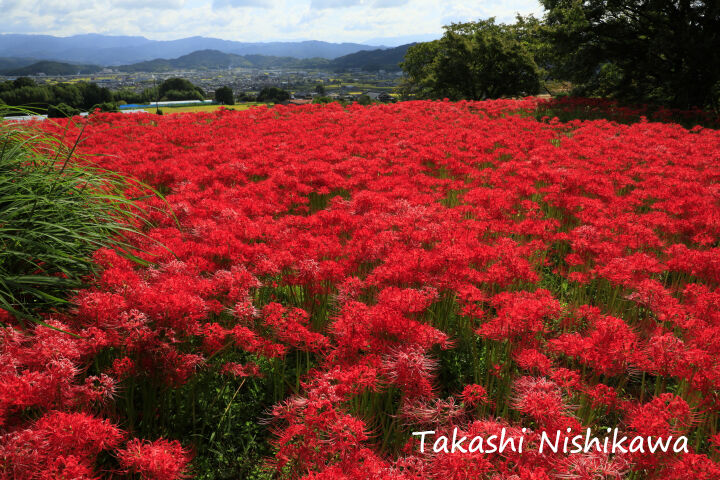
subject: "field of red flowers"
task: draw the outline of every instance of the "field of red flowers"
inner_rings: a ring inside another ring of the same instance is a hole
[[[27,332],[0,311],[0,338],[0,479],[178,478],[205,475],[252,457],[256,468],[215,478],[551,480],[555,479],[720,479],[720,430],[720,131],[643,121],[627,125],[601,120],[564,122],[533,117],[538,99],[476,102],[408,102],[368,107],[339,105],[265,108],[170,116],[97,114],[64,132],[64,124],[43,126],[71,138],[84,128],[81,151],[102,167],[137,178],[164,194],[165,199],[128,190],[143,210],[142,233],[132,239],[148,266],[140,266],[110,251],[98,251],[96,261],[101,269],[91,288],[80,292],[70,313],[50,315],[46,322],[75,336],[40,325]],[[635,451],[569,453],[537,450],[542,431],[584,436],[586,427],[601,436],[616,427],[622,436],[686,436],[688,453]],[[524,452],[421,452],[418,431],[475,436],[500,435],[504,427],[507,437],[525,438]]]

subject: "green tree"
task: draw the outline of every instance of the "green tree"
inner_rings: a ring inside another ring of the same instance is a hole
[[[89,110],[93,110],[98,109],[102,112],[118,112],[119,110],[117,104],[113,102],[104,102],[95,105]]]
[[[74,85],[65,83],[62,83],[51,86],[52,98],[52,102],[57,105],[61,103],[76,108],[83,104],[83,95],[79,88]]]
[[[141,94],[141,103],[150,103],[154,102],[160,98],[159,94],[159,90],[157,86],[149,87],[144,89]]]
[[[400,85],[400,91],[403,98],[407,99],[414,96],[422,98],[429,98],[435,96],[435,88],[433,80],[436,68],[435,60],[439,52],[439,40],[434,41],[419,43],[409,48],[401,65],[405,73],[406,77]]]
[[[371,105],[373,102],[370,96],[364,94],[359,96],[356,100],[358,104],[363,105]]]
[[[326,104],[331,103],[335,100],[331,97],[325,96],[317,96],[313,99],[312,103],[315,104]]]
[[[13,81],[13,85],[15,89],[17,89],[25,87],[33,87],[37,86],[36,82],[31,78],[27,77],[19,77]]]
[[[7,104],[13,106],[26,106],[35,109],[45,109],[51,101],[52,97],[51,93],[48,88],[41,86],[22,86],[18,88],[0,93],[0,98]]]
[[[558,73],[575,84],[577,93],[595,95],[614,96],[622,100],[664,104],[680,108],[718,106],[718,93],[720,89],[720,20],[720,2],[699,0],[651,0],[629,1],[607,0],[540,0],[547,11],[546,19],[559,60],[557,67]]]
[[[280,103],[290,98],[290,93],[280,88],[276,87],[264,87],[257,95],[257,102]]]
[[[101,87],[94,83],[83,82],[79,82],[76,84],[79,89],[83,98],[82,103],[79,107],[88,110],[99,104],[112,102],[112,95],[109,89]]]
[[[222,105],[233,105],[235,104],[233,91],[231,87],[227,86],[219,87],[215,92],[215,101]]]
[[[128,104],[141,104],[146,102],[143,92],[137,92],[130,88],[125,87],[118,90],[112,92],[113,101],[117,103],[124,102]]]
[[[14,81],[0,83],[0,98],[5,104],[13,106],[23,106],[39,113],[43,113],[52,106],[58,106],[63,105],[73,111],[77,110],[86,111],[98,106],[108,109],[116,108],[112,92],[106,88],[101,87],[94,83],[84,82],[79,82],[75,84],[63,83],[51,85],[38,85],[31,79],[20,78]],[[56,108],[52,110],[53,115],[60,114]]]
[[[48,107],[47,114],[49,118],[63,118],[75,116],[80,114],[79,110],[68,105],[64,103],[61,103],[57,105],[51,105]]]
[[[161,96],[162,100],[172,101],[193,100],[203,100],[205,96],[196,90],[166,90]]]
[[[541,79],[541,87],[546,88],[545,83],[553,78],[553,71],[557,62],[557,55],[552,40],[550,30],[544,21],[534,17],[533,15],[526,16],[516,15],[516,23],[507,25],[510,34],[521,44],[523,49],[531,55],[538,69],[538,73]]]
[[[158,92],[161,99],[171,100],[202,100],[206,97],[204,91],[199,87],[193,84],[188,80],[176,77],[167,79],[160,84],[158,88]]]
[[[417,44],[409,48],[402,65],[407,76],[402,88],[405,94],[431,98],[470,99],[496,98],[503,96],[536,94],[540,88],[540,70],[534,60],[529,44],[529,39],[518,35],[520,28],[497,23],[492,18],[484,21],[452,24],[445,27],[445,33],[441,39],[431,42]]]
[[[242,92],[237,96],[237,100],[241,102],[252,102],[256,101],[256,97],[253,95],[246,92]]]
[[[315,87],[315,91],[318,95],[323,96],[326,94],[326,90],[324,85],[322,84],[317,84]]]

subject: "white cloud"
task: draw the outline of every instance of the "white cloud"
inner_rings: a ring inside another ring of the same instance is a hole
[[[213,0],[212,7],[213,5],[213,9],[220,9],[230,7],[238,8],[243,7],[251,7],[267,9],[272,9],[272,2],[268,0]]]
[[[0,0],[0,8],[3,12],[8,13],[13,10],[17,8],[20,4],[20,0]]]
[[[185,5],[185,0],[111,0],[110,3],[111,7],[116,7],[124,9],[136,9],[145,8],[158,10],[175,9],[183,8]]]
[[[402,6],[408,4],[410,0],[376,0],[374,4],[375,8],[392,8]]]
[[[312,0],[311,7],[317,9],[326,9],[345,8],[357,6],[363,4],[363,0]]]
[[[326,9],[345,8],[363,6],[370,8],[391,8],[405,5],[411,2],[409,0],[311,0],[311,7],[317,9]]]
[[[369,38],[400,37],[441,33],[443,25],[451,21],[466,21],[495,16],[500,21],[512,21],[516,12],[541,14],[542,10],[537,0],[481,0],[469,2],[434,0],[100,0],[89,2],[82,0],[0,0],[0,33],[33,33],[65,36],[82,33],[97,33],[123,35],[141,35],[152,39],[169,40],[198,35],[240,41],[306,40],[311,39],[335,42],[362,42]]]

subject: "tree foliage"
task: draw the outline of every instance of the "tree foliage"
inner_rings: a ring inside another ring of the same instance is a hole
[[[280,103],[290,98],[289,92],[277,87],[264,87],[257,95],[257,102],[263,102]]]
[[[205,94],[202,89],[186,79],[174,77],[165,80],[158,86],[158,94],[160,99],[172,101],[185,100],[202,100],[205,98]]]
[[[436,41],[417,44],[409,48],[402,65],[407,77],[403,87],[406,94],[430,98],[471,99],[496,98],[504,96],[536,94],[540,88],[540,70],[535,61],[529,45],[531,38],[527,33],[530,28],[495,23],[492,18],[484,21],[452,24],[446,27],[443,37]]]
[[[720,2],[697,0],[645,0],[631,1],[609,0],[541,0],[548,13],[546,18],[558,59],[556,66],[558,73],[575,84],[577,92],[587,95],[613,96],[628,101],[655,103],[684,108],[695,106],[717,108],[720,91],[720,12]]]
[[[235,101],[234,100],[234,96],[232,88],[228,86],[224,86],[216,89],[214,97],[216,102],[223,105],[234,105]]]
[[[57,106],[63,104],[76,110],[87,111],[97,106],[116,102],[118,98],[108,89],[89,82],[63,83],[48,85],[39,85],[31,78],[21,77],[13,81],[0,82],[0,100],[5,104],[12,106],[22,106],[27,107],[39,113],[45,112],[53,105]]]
[[[63,118],[75,116],[81,113],[79,110],[72,107],[64,103],[61,103],[57,105],[51,105],[48,107],[47,114],[49,118]]]
[[[373,102],[370,96],[364,94],[359,96],[356,100],[358,104],[363,105],[371,105]]]

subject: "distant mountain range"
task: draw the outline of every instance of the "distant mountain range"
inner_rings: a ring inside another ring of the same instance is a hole
[[[365,50],[346,55],[330,60],[321,57],[309,58],[297,58],[289,56],[240,55],[209,49],[196,51],[173,59],[160,58],[126,65],[112,66],[118,70],[124,72],[147,72],[158,73],[176,70],[191,70],[220,69],[241,67],[254,68],[277,68],[322,69],[336,71],[345,71],[355,69],[370,71],[384,70],[395,71],[400,69],[399,65],[411,44],[388,49]],[[24,58],[0,58],[0,74],[11,76],[30,76],[42,73],[46,75],[63,75],[92,74],[101,71],[104,67],[97,65],[81,64]]]
[[[331,60],[317,57],[301,59],[286,56],[240,55],[213,50],[201,50],[173,59],[158,59],[127,65],[117,66],[118,70],[126,72],[161,72],[186,69],[220,69],[236,67],[261,68],[289,68],[308,69],[312,68],[339,71],[353,69],[359,69],[369,71],[385,70],[390,71],[399,70],[399,64],[402,60],[410,45],[404,45],[397,48],[360,51]]]
[[[242,56],[257,55],[301,58],[299,59],[318,58],[332,59],[363,50],[375,49],[379,46],[352,43],[333,43],[317,41],[252,43],[231,41],[204,37],[192,37],[169,41],[157,41],[138,36],[110,36],[95,34],[78,35],[67,37],[57,37],[45,35],[0,34],[0,57],[26,57],[42,60],[110,66],[125,65],[161,58],[177,58],[201,50],[215,50]]]
[[[390,71],[400,70],[399,64],[402,62],[407,51],[415,43],[398,46],[394,48],[355,52],[335,59],[330,62],[330,67],[334,70],[345,70],[358,68],[362,70],[371,71],[383,70]]]
[[[44,60],[20,67],[5,69],[0,70],[0,74],[11,76],[32,76],[41,73],[51,76],[56,76],[94,74],[102,70],[104,68],[96,65],[90,65],[70,64],[61,62],[49,61]]]
[[[7,70],[19,68],[32,64],[37,62],[38,60],[34,58],[18,57],[0,57],[0,72]]]
[[[194,69],[219,69],[239,67],[256,68],[275,68],[279,67],[292,68],[323,68],[328,66],[331,61],[324,58],[303,59],[291,57],[283,57],[259,55],[247,55],[243,56],[230,53],[226,53],[216,50],[201,50],[173,59],[156,59],[128,65],[115,66],[119,71],[128,72],[164,72],[173,70]]]

